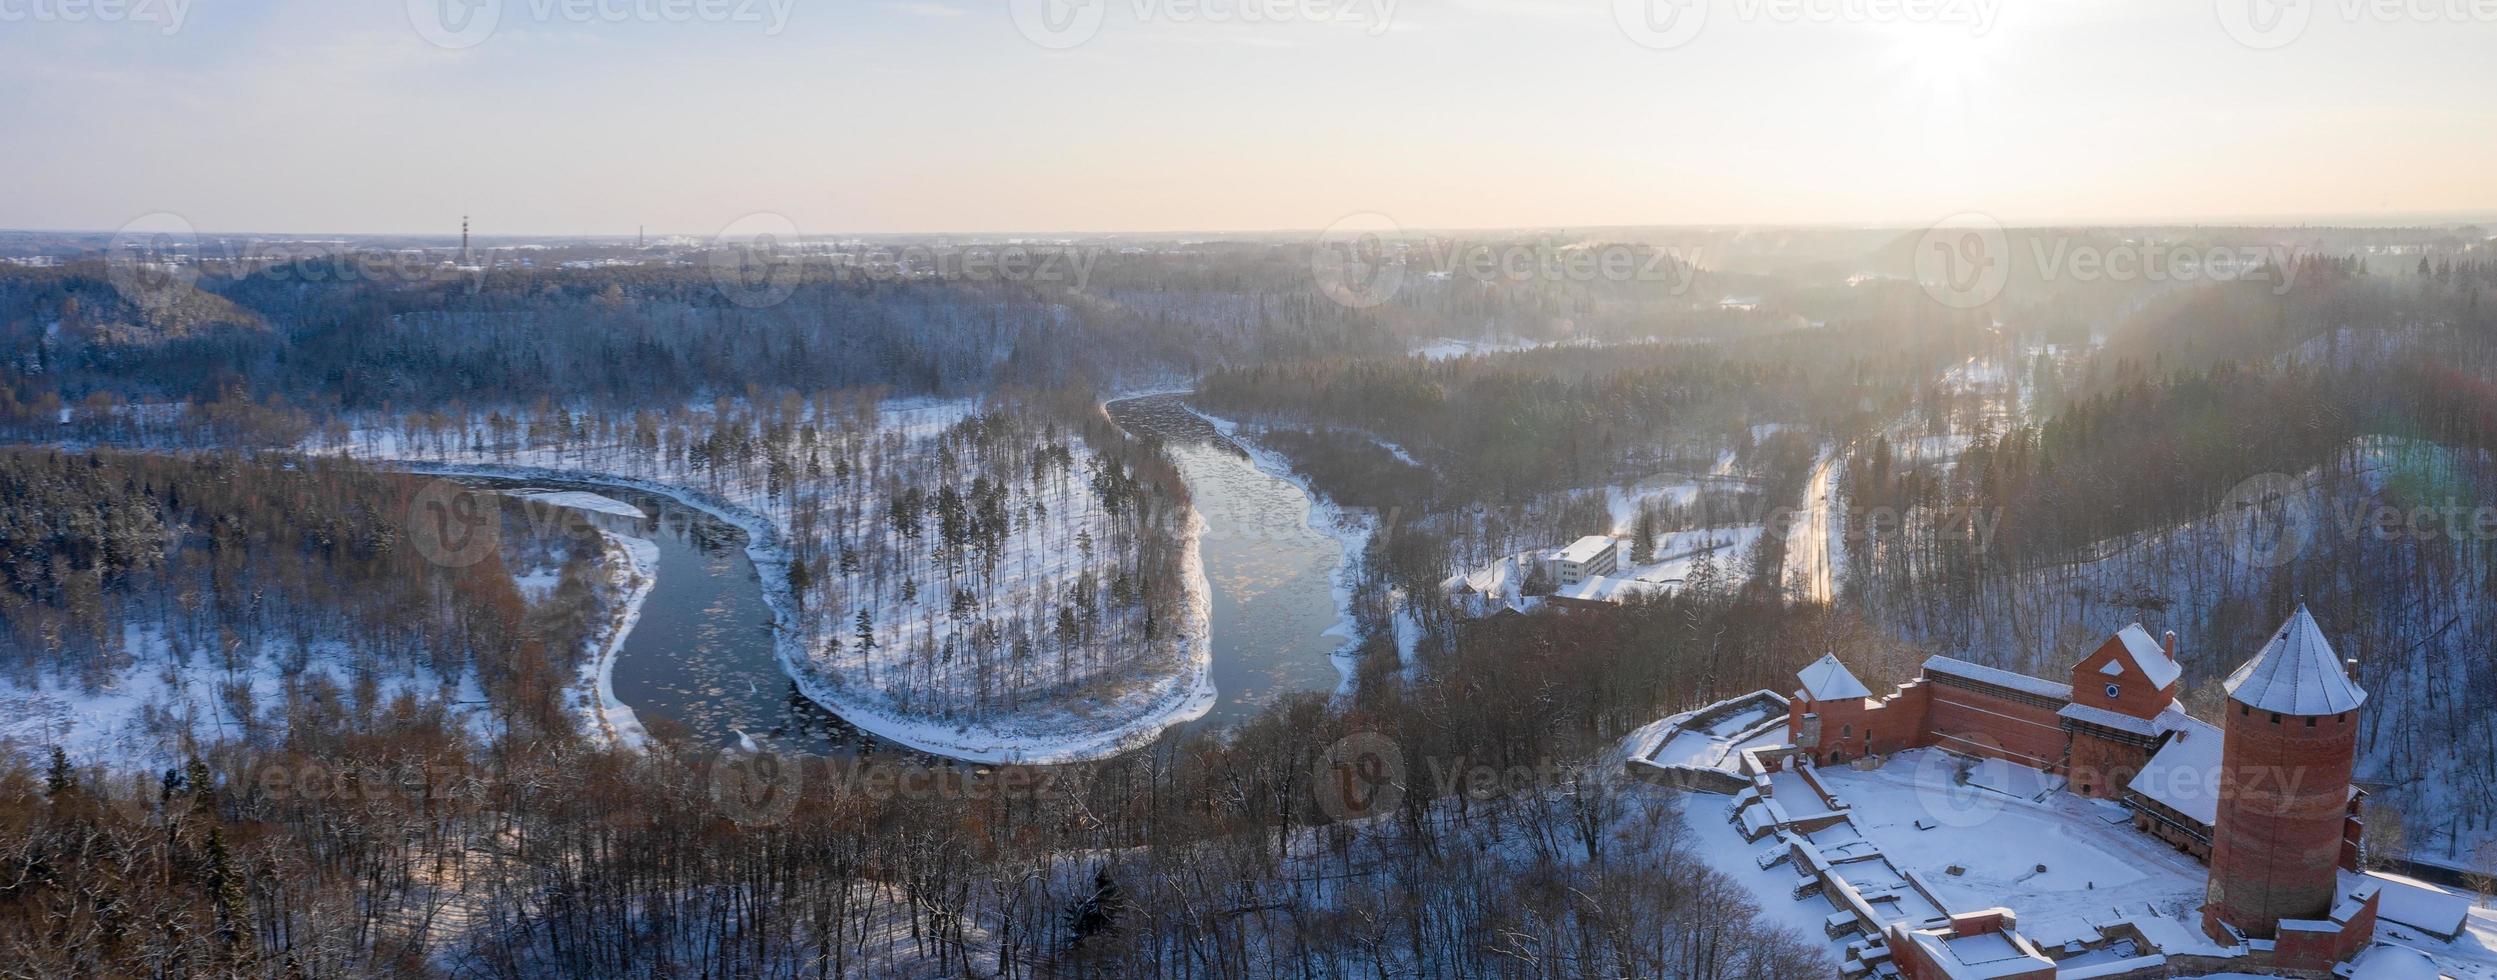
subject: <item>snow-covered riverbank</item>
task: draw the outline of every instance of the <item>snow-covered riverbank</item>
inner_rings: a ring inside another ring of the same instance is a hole
[[[1361,639],[1359,625],[1353,606],[1358,563],[1380,525],[1376,514],[1346,509],[1316,490],[1280,453],[1257,442],[1252,432],[1236,421],[1218,417],[1181,402],[1187,410],[1202,419],[1247,454],[1252,464],[1262,473],[1296,488],[1308,504],[1307,526],[1336,541],[1342,553],[1330,576],[1339,621],[1324,634],[1343,641],[1332,657],[1340,676],[1338,696],[1348,696],[1357,676],[1357,649]]]
[[[1173,669],[1129,687],[1112,702],[1057,706],[976,724],[925,718],[900,709],[876,693],[855,689],[828,675],[807,656],[779,528],[762,513],[707,492],[641,478],[584,470],[496,463],[374,459],[367,462],[422,475],[495,478],[614,487],[665,496],[743,531],[766,603],[773,613],[777,660],[802,693],[861,730],[915,750],[971,762],[1049,764],[1106,758],[1148,742],[1165,728],[1201,717],[1215,702],[1210,676],[1210,598],[1198,546],[1204,522],[1195,518],[1186,532],[1184,570],[1189,582],[1188,620],[1170,638]]]
[[[615,663],[627,637],[638,622],[644,605],[657,583],[658,546],[653,541],[601,531],[607,546],[608,587],[617,590],[617,604],[610,619],[592,640],[593,656],[583,664],[573,697],[586,716],[589,730],[613,743],[631,748],[645,747],[648,735],[631,706],[617,698],[613,683]]]

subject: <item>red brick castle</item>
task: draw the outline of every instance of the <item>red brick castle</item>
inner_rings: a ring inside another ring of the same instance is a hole
[[[2190,717],[2176,698],[2182,676],[2173,633],[2156,640],[2139,625],[2127,626],[2073,665],[2067,679],[2049,680],[1940,656],[1926,660],[1918,677],[1877,699],[1833,654],[1804,668],[1787,716],[1790,741],[1814,763],[1830,766],[1925,746],[2015,764],[2061,778],[2072,792],[2123,804],[2138,829],[2208,862],[2210,869],[2202,929],[2218,944],[2242,949],[2262,966],[2302,972],[2328,969],[2366,947],[2375,932],[2376,894],[2345,889],[2339,871],[2357,869],[2360,796],[2351,785],[2359,710],[2367,699],[2302,605],[2259,651],[2226,679],[2225,717],[2219,727]]]

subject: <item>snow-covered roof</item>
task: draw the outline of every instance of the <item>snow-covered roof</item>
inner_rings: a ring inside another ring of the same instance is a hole
[[[1910,932],[1909,937],[1946,976],[1955,980],[1982,980],[2026,974],[2053,967],[2053,961],[2043,956],[2026,940],[2015,933],[1987,932],[1964,936],[1951,936],[1947,929]]]
[[[2154,737],[2162,733],[2179,729],[2191,720],[2180,704],[2173,701],[2154,718],[2146,719],[2090,705],[2078,703],[2069,704],[2058,711],[2059,717],[2075,720],[2146,737]]]
[[[2208,827],[2215,825],[2222,762],[2223,732],[2214,725],[2185,716],[2173,736],[2134,777],[2128,788]]]
[[[2445,976],[2435,958],[2424,951],[2396,944],[2377,943],[2369,947],[2354,959],[2349,976],[2354,980],[2437,980]]]
[[[2367,872],[2364,877],[2380,885],[2379,917],[2423,930],[2440,938],[2452,938],[2462,931],[2473,903],[2470,897],[2433,884],[2407,877],[2380,872]],[[2345,881],[2353,876],[2344,873]]]
[[[1587,576],[1575,585],[1557,589],[1551,594],[1555,598],[1600,602],[1619,603],[1633,596],[1649,595],[1670,590],[1671,585],[1618,576]]]
[[[1558,560],[1575,563],[1584,563],[1594,559],[1612,546],[1614,542],[1612,538],[1598,535],[1590,535],[1579,539],[1556,553],[1554,557]]]
[[[2322,716],[2357,710],[2368,696],[2350,678],[2308,610],[2302,604],[2258,654],[2231,675],[2224,685],[2233,700],[2252,708],[2296,716]]]
[[[1929,674],[1939,673],[2055,699],[2070,700],[2072,691],[2069,684],[2050,681],[2010,671],[1972,663],[1945,656],[1934,655],[1924,663],[1923,670]]]
[[[2164,645],[2139,624],[2135,623],[2126,627],[2117,634],[2131,657],[2144,672],[2154,688],[2166,688],[2180,677],[2183,669],[2166,651]]]
[[[1870,697],[1871,691],[1839,661],[1833,653],[1828,653],[1799,672],[1797,676],[1802,690],[1810,701],[1834,701]]]

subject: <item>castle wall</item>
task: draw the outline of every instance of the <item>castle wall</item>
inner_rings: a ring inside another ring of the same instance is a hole
[[[1789,735],[1794,744],[1810,746],[1814,762],[1835,765],[1871,754],[1889,754],[1931,744],[1927,719],[1930,703],[1930,684],[1915,680],[1880,700],[1865,699],[1807,702],[1799,696],[1790,703]]]
[[[2069,782],[2073,791],[2079,795],[2102,799],[2118,799],[2152,756],[2152,751],[2146,747],[2094,736],[2086,732],[2074,732],[2070,740]]]
[[[1924,680],[1932,687],[1930,716],[1931,744],[1961,754],[2002,759],[2049,772],[2061,769],[2068,738],[2056,713],[2065,702],[1987,685],[1947,675],[1931,675]]]

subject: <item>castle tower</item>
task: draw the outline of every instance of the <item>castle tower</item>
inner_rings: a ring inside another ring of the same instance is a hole
[[[2230,929],[2248,938],[2274,939],[2281,919],[2324,920],[2334,905],[2349,809],[2358,712],[2367,695],[2352,681],[2303,604],[2260,651],[2226,680],[2227,699],[2217,813],[2204,916],[2205,931],[2218,941],[2231,942]]]

